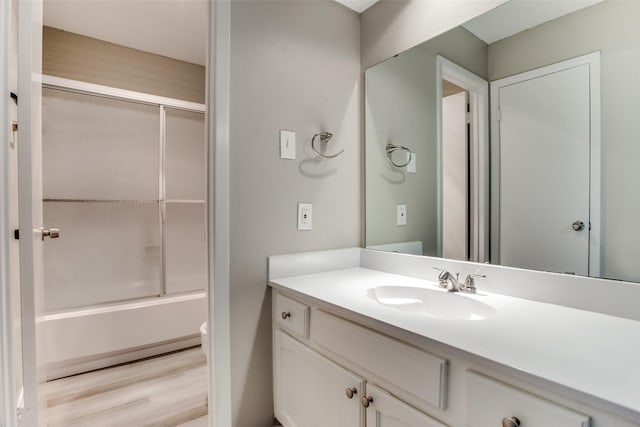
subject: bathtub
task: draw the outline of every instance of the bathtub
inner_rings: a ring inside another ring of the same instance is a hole
[[[205,291],[191,294],[163,297],[66,311],[42,316],[38,320],[43,342],[43,350],[39,356],[44,359],[39,362],[45,366],[47,380],[59,378],[184,348],[199,345],[201,340],[200,329],[203,319],[207,319],[207,300]]]

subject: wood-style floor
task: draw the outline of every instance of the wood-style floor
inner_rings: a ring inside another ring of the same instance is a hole
[[[139,427],[156,426],[207,427],[207,374],[206,359],[200,347],[52,381],[45,384],[45,391],[47,398],[47,424],[51,427],[73,426],[102,427]]]

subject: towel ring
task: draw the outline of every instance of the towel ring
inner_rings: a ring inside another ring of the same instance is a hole
[[[318,151],[315,146],[316,138],[319,138],[321,144],[330,142],[333,136],[333,134],[329,132],[321,132],[316,134],[312,138],[311,145],[314,152],[320,156],[326,158],[334,158],[338,156],[344,152],[344,149],[333,155],[326,155]]]
[[[411,162],[412,152],[410,149],[404,146],[388,143],[386,146],[386,157],[389,162],[394,166],[400,168],[405,167]],[[393,161],[392,157],[392,153],[399,150],[408,152],[407,161],[404,163],[397,163]]]

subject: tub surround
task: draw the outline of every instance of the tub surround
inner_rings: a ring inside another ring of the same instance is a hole
[[[630,311],[630,303],[640,297],[640,287],[629,284],[494,266],[352,248],[341,250],[269,257],[269,285],[280,293],[305,301],[366,326],[409,341],[428,341],[489,367],[568,398],[618,415],[634,422],[640,422],[640,371],[634,369],[636,356],[640,351],[640,324]],[[485,302],[496,309],[496,313],[483,320],[443,320],[384,306],[368,295],[375,286],[406,286],[440,291],[434,266],[461,273],[461,277],[469,273],[484,273],[488,278],[477,282],[478,294],[459,296]]]

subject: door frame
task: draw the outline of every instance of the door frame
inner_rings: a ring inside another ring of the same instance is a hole
[[[443,136],[442,87],[442,81],[446,80],[466,90],[469,94],[469,99],[471,115],[470,138],[470,167],[469,174],[471,185],[469,189],[471,197],[469,206],[470,216],[469,243],[470,261],[483,262],[487,261],[489,257],[489,170],[488,166],[489,158],[489,83],[484,79],[443,57],[438,55],[436,60],[437,138],[437,201],[438,205],[437,218],[437,246],[438,256],[441,257],[443,252],[443,234],[442,230],[443,220],[443,155],[442,140]]]
[[[16,425],[16,412],[15,383],[12,359],[14,344],[12,337],[11,284],[10,269],[10,233],[9,178],[7,173],[10,156],[9,151],[8,137],[11,131],[9,124],[10,117],[9,110],[9,102],[13,102],[9,99],[10,85],[9,81],[10,71],[10,46],[12,26],[11,21],[12,1],[3,1],[0,5],[0,91],[2,98],[0,105],[0,145],[0,189],[0,353],[0,425],[11,426]]]
[[[491,263],[496,265],[500,263],[500,143],[500,130],[499,89],[507,86],[584,65],[589,65],[590,111],[590,163],[589,168],[590,174],[589,181],[589,218],[590,224],[588,250],[589,255],[588,276],[593,277],[599,277],[601,264],[600,246],[601,242],[601,101],[600,78],[601,74],[600,61],[600,50],[592,53],[562,61],[490,82],[491,110],[491,241]]]

